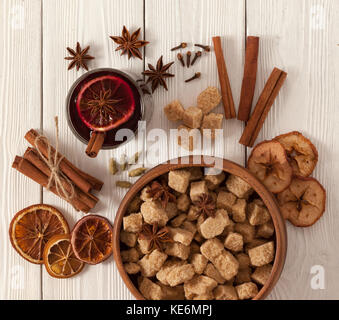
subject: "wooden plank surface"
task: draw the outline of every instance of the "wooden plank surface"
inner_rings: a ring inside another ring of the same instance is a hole
[[[339,240],[339,222],[337,212],[339,200],[336,194],[339,186],[337,179],[339,172],[338,154],[339,144],[337,137],[339,133],[338,90],[338,51],[337,40],[339,2],[335,0],[306,0],[302,1],[286,0],[271,1],[267,0],[252,0],[247,2],[247,35],[260,35],[259,65],[255,101],[274,65],[288,72],[288,77],[267,119],[258,140],[270,139],[279,134],[295,130],[301,131],[315,143],[319,153],[319,160],[314,176],[323,184],[327,191],[327,209],[320,221],[310,228],[295,228],[288,223],[288,254],[282,277],[270,296],[271,299],[338,299],[338,273],[339,257],[336,244]],[[325,290],[314,290],[311,286],[311,268],[316,265],[324,266],[325,275]]]
[[[0,251],[2,255],[0,266],[0,300],[7,299],[39,299],[41,295],[41,282],[40,278],[41,266],[31,264],[19,256],[10,244],[8,234],[9,225],[15,213],[27,206],[41,202],[41,198],[39,186],[10,167],[16,155],[22,155],[28,145],[23,137],[30,126],[39,128],[41,107],[40,99],[41,91],[40,84],[41,56],[40,21],[41,23],[40,0],[33,0],[28,2],[9,0],[1,0],[0,5],[0,101],[0,143],[4,151],[0,159],[0,180],[1,186],[0,205],[1,209],[0,228]]]

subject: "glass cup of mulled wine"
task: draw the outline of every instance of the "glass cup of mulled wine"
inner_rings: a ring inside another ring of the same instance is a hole
[[[150,92],[142,79],[138,79],[136,75],[115,69],[107,68],[100,68],[88,72],[77,79],[70,89],[66,101],[66,105],[67,117],[69,126],[78,139],[88,146],[86,152],[88,156],[95,157],[100,149],[111,149],[116,148],[126,143],[135,137],[138,129],[139,121],[149,121],[153,112],[153,101]],[[129,129],[124,131],[123,138],[116,134],[122,129]]]

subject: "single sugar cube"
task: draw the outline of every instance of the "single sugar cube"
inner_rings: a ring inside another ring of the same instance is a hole
[[[251,282],[246,282],[248,283],[244,283],[235,287],[239,298],[241,300],[254,298],[257,294],[258,293],[258,289],[255,283]]]
[[[129,262],[131,263],[126,263],[124,264],[124,268],[128,274],[138,274],[136,273],[140,272],[140,266],[136,263]]]
[[[127,250],[123,250],[119,253],[121,254],[122,262],[138,262],[139,258],[139,253],[136,248],[132,248]]]
[[[217,200],[217,208],[225,209],[231,212],[232,208],[236,201],[236,196],[229,192],[221,191],[218,193]]]
[[[197,228],[195,224],[189,221],[184,221],[182,224],[182,228],[189,231],[195,235],[197,231]]]
[[[142,215],[139,213],[134,213],[136,214],[131,214],[123,218],[123,226],[125,231],[130,232],[134,232],[136,233],[141,231],[143,222]]]
[[[236,223],[234,229],[236,232],[240,233],[243,237],[244,243],[248,243],[252,241],[255,237],[255,227],[251,225],[246,221],[242,223]]]
[[[251,202],[248,206],[248,220],[251,225],[255,225],[254,226],[263,224],[271,220],[271,218],[269,213],[266,207],[261,206],[254,202]]]
[[[178,121],[183,119],[183,115],[185,111],[182,105],[178,100],[175,100],[173,101],[164,107],[164,112],[169,121]]]
[[[261,245],[248,250],[248,256],[249,254],[251,264],[254,266],[260,267],[273,261],[275,253],[274,243],[275,242],[271,241]]]
[[[183,125],[180,125],[177,130],[178,130],[178,134],[177,139],[178,145],[188,151],[193,151],[201,140],[201,134],[199,129],[193,129]]]
[[[190,180],[190,181],[194,181],[199,180],[203,177],[203,175],[201,167],[190,167],[189,169],[188,167],[188,171],[191,173]]]
[[[141,273],[143,276],[147,277],[151,277],[155,276],[158,271],[159,271],[166,260],[167,258],[167,254],[163,253],[157,249],[153,251],[149,254],[145,255],[138,263],[140,265]]]
[[[216,268],[224,278],[228,281],[232,279],[238,272],[239,264],[236,258],[229,252],[225,250],[223,250],[221,254],[215,258],[212,262]]]
[[[187,214],[187,219],[188,221],[192,221],[197,220],[200,215],[199,210],[199,208],[197,206],[191,205],[189,209],[188,216]]]
[[[232,285],[218,285],[217,288],[215,288],[213,292],[216,300],[238,300],[238,296],[235,289]]]
[[[220,103],[221,99],[221,95],[219,90],[215,87],[209,87],[204,90],[204,91],[200,93],[197,99],[197,106],[202,110],[203,114],[207,114],[212,110]]]
[[[178,266],[181,266],[186,263],[185,262],[181,260],[177,260],[171,259],[173,260],[168,260],[164,263],[160,269],[156,274],[156,278],[163,284],[165,285],[169,285],[167,278],[168,273],[174,268]]]
[[[175,243],[165,243],[165,253],[168,255],[173,256],[179,258],[183,260],[187,260],[189,256],[190,252],[190,247],[178,242],[173,242]]]
[[[187,214],[181,214],[177,216],[177,217],[170,221],[172,227],[176,228],[181,226],[186,219],[187,218]]]
[[[139,239],[137,240],[138,244],[137,247],[139,251],[143,254],[147,254],[151,251],[149,249],[150,244],[150,240],[144,239]]]
[[[194,235],[193,233],[187,230],[180,228],[174,228],[168,227],[169,232],[169,236],[173,239],[173,241],[181,243],[185,245],[185,246],[189,246],[193,239]]]
[[[244,222],[246,219],[246,213],[247,203],[245,199],[237,199],[235,203],[232,207],[232,219],[236,222]]]
[[[235,175],[230,175],[227,180],[226,183],[227,189],[239,198],[243,198],[247,199],[248,197],[253,191],[252,187],[240,177]]]
[[[216,133],[215,135],[215,130],[217,129],[221,129],[222,127],[223,114],[209,113],[211,114],[204,115],[201,126],[201,130],[203,135],[212,138],[210,139],[215,139]]]
[[[224,284],[226,280],[224,279],[220,273],[214,266],[212,263],[208,263],[205,269],[204,270],[204,274],[209,277],[213,279],[219,283],[217,284]]]
[[[174,170],[169,172],[168,177],[168,183],[169,187],[180,193],[185,193],[189,185],[190,179],[190,172],[186,170],[180,169],[178,170]]]
[[[230,220],[226,211],[222,209],[218,209],[220,210],[217,210],[214,217],[208,217],[200,226],[200,231],[202,236],[206,239],[210,239],[215,237],[221,234],[226,226],[230,223]]]
[[[190,197],[192,202],[198,201],[200,197],[204,194],[208,194],[208,191],[207,186],[205,181],[199,181],[195,182],[191,182],[190,193]]]
[[[214,280],[206,276],[200,275],[193,277],[190,281],[185,282],[184,285],[185,297],[190,300],[197,296],[209,293],[210,292],[217,286],[217,282]]]
[[[160,226],[165,226],[169,218],[167,213],[165,209],[164,209],[159,201],[145,201],[141,206],[141,213],[145,222],[148,224],[153,224],[157,223]]]
[[[235,282],[237,285],[242,284],[246,282],[250,282],[251,280],[251,270],[249,267],[244,269],[239,270],[238,274],[236,275]]]
[[[261,285],[264,285],[270,277],[272,269],[272,265],[270,264],[265,265],[260,267],[257,267],[253,273],[252,272],[251,278],[256,282]]]
[[[244,253],[240,253],[236,255],[236,259],[238,260],[239,266],[239,270],[244,269],[246,269],[250,264],[250,260],[248,255]]]
[[[190,206],[190,199],[188,195],[186,194],[181,194],[177,199],[177,203],[176,203],[178,210],[185,212],[188,211],[188,210]]]
[[[225,179],[225,174],[226,173],[222,172],[219,174],[209,174],[205,175],[204,179],[205,179],[207,186],[209,190],[215,190]]]
[[[165,210],[168,217],[168,219],[172,219],[174,217],[178,214],[178,209],[175,203],[171,202],[169,202],[166,207]]]
[[[190,259],[190,262],[193,266],[196,274],[202,274],[204,270],[205,269],[208,262],[207,258],[202,255],[203,254],[197,253],[195,254],[193,254]]]
[[[245,252],[248,253],[249,250],[258,246],[260,246],[268,242],[267,241],[266,239],[255,238],[257,239],[254,239],[250,242],[246,244],[245,248]]]
[[[137,240],[137,234],[132,232],[127,232],[123,230],[121,230],[120,235],[120,241],[125,244],[129,247],[135,247]]]
[[[224,246],[221,241],[216,238],[214,238],[206,241],[201,245],[200,250],[203,255],[209,260],[213,262],[217,256],[218,257],[224,250]]]
[[[152,197],[150,192],[151,190],[150,186],[146,186],[146,187],[142,189],[140,197],[141,200],[144,201],[152,200]]]
[[[185,298],[184,290],[183,285],[179,285],[174,287],[172,287],[165,285],[160,282],[156,283],[161,287],[163,295],[163,300],[184,300]]]
[[[167,281],[171,287],[179,285],[192,279],[195,273],[194,268],[191,264],[183,264],[185,265],[175,267],[168,273],[167,277]]]
[[[183,122],[187,127],[192,128],[199,128],[201,124],[201,122],[203,115],[202,111],[200,108],[191,106],[193,107],[189,107],[184,111],[183,116]]]
[[[161,287],[153,282],[147,278],[143,277],[140,283],[139,288],[140,291],[144,297],[148,300],[159,300],[163,299],[163,295]]]
[[[258,237],[269,238],[274,234],[274,226],[272,222],[273,221],[269,221],[269,222],[263,224],[259,226],[258,225],[257,234]]]
[[[243,247],[243,237],[240,233],[236,233],[232,232],[228,234],[225,240],[224,244],[226,248],[234,252],[237,252],[242,251]]]

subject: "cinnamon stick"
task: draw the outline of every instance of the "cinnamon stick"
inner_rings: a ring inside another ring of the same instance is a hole
[[[244,72],[240,100],[237,119],[243,121],[248,121],[251,111],[253,99],[255,89],[257,70],[258,61],[259,41],[259,37],[249,36],[248,38],[247,36],[246,49]]]
[[[87,193],[93,188],[96,190],[100,190],[103,184],[104,183],[95,178],[83,172],[77,168],[69,161],[64,157],[60,163],[60,169],[75,185],[79,187],[79,189],[86,193]],[[26,133],[25,138],[34,148],[35,146],[35,141],[39,134],[33,129],[32,129]],[[48,148],[46,144],[43,140],[39,140],[37,146],[42,154],[47,158],[48,156]],[[51,157],[52,155],[54,158],[55,150],[52,146],[51,151]]]
[[[256,106],[244,130],[239,142],[240,143],[246,146],[252,147],[261,129],[270,109],[282,86],[287,76],[287,73],[275,67],[266,83],[264,88],[259,98]]]
[[[223,105],[224,106],[225,118],[228,119],[235,118],[236,116],[235,107],[229,79],[225,62],[222,48],[221,44],[221,40],[219,36],[217,36],[212,38],[214,45],[214,49],[218,71],[219,79],[221,90]]]
[[[105,133],[103,132],[99,132],[96,131],[92,132],[86,151],[86,153],[89,157],[94,158],[96,157],[100,150],[105,139]]]
[[[39,154],[36,150],[32,148],[28,148],[24,154],[23,158],[27,160],[31,163],[50,179],[51,172],[50,168],[48,166],[43,160]],[[75,186],[74,187],[74,193],[75,191],[74,197],[78,198],[80,201],[84,203],[91,209],[96,205],[99,199],[94,196],[90,194],[87,194],[82,191]],[[62,177],[60,177],[61,182],[65,190],[70,193],[72,192],[72,188],[68,182]]]
[[[47,187],[49,179],[46,175],[37,168],[27,160],[21,157],[17,156],[16,156],[12,166],[14,168],[29,178],[33,180],[39,184],[44,187]],[[78,199],[74,197],[70,200],[68,202],[73,205],[74,208],[79,211],[84,211],[82,212],[88,213],[90,209],[89,207]],[[51,186],[49,190],[58,196],[59,196],[55,186]]]

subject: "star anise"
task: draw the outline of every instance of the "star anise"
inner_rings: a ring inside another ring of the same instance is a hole
[[[80,46],[79,42],[77,42],[76,49],[76,51],[72,49],[69,47],[67,47],[67,51],[72,55],[64,58],[66,59],[64,60],[71,60],[70,65],[69,63],[68,70],[69,70],[75,67],[76,65],[77,72],[80,68],[81,67],[85,69],[88,70],[87,63],[86,65],[86,60],[90,60],[95,58],[94,57],[87,54],[90,48],[90,46],[88,46],[84,49],[82,50]]]
[[[165,81],[165,78],[172,77],[174,77],[174,74],[169,74],[171,73],[166,72],[174,62],[171,62],[165,65],[163,65],[162,56],[158,59],[155,69],[151,64],[148,64],[149,70],[144,71],[142,74],[148,77],[147,83],[152,82],[152,93],[156,90],[159,85],[163,86],[166,90],[168,90],[167,85]]]
[[[162,181],[161,184],[157,181],[153,181],[151,185],[150,189],[148,192],[153,199],[154,200],[161,200],[162,205],[163,209],[167,207],[168,202],[172,202],[176,203],[176,196],[171,193],[169,188],[166,184],[166,182]]]
[[[119,44],[115,51],[122,50],[121,56],[127,52],[128,54],[128,58],[129,60],[132,56],[137,58],[142,59],[142,55],[139,49],[140,48],[145,46],[150,42],[142,40],[138,40],[141,28],[138,29],[131,35],[125,26],[123,26],[122,34],[121,38],[120,36],[110,36],[110,37],[115,43]]]
[[[215,213],[216,206],[215,203],[210,195],[206,194],[202,194],[197,201],[193,202],[193,203],[198,209],[198,210],[197,214],[201,214],[205,217],[214,217]]]
[[[161,251],[163,250],[162,247],[162,243],[171,242],[173,242],[173,240],[169,235],[169,231],[167,227],[162,227],[164,228],[159,229],[157,224],[156,223],[151,225],[147,224],[143,224],[142,229],[142,230],[139,234],[139,239],[144,240],[150,240],[148,250],[153,250],[157,248]]]

